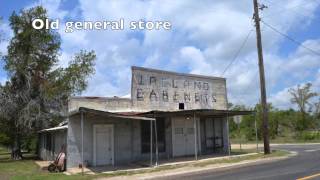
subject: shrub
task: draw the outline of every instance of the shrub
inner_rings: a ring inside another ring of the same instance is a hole
[[[313,140],[320,139],[320,135],[319,132],[311,131],[303,131],[299,133],[297,138],[301,140]]]

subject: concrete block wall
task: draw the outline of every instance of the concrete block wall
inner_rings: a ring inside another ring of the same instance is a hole
[[[54,134],[54,157],[57,157],[61,150],[62,145],[66,145],[67,141],[67,130],[58,130],[60,131],[56,131],[52,134]]]
[[[43,160],[54,160],[58,155],[60,153],[61,147],[64,143],[65,145],[67,141],[67,131],[65,130],[60,130],[58,131],[46,132],[39,134],[39,158]],[[46,136],[47,134],[51,134],[51,150],[46,149]]]
[[[68,127],[67,146],[67,168],[77,167],[81,162],[81,128],[80,117],[78,114],[77,116],[69,117],[68,123]]]

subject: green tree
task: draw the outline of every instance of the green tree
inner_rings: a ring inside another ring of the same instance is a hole
[[[240,139],[243,137],[244,137],[248,140],[254,140],[255,138],[255,129],[254,125],[255,118],[254,120],[254,115],[244,115],[246,116],[242,116],[242,120],[239,125],[234,122],[234,118],[233,117],[229,117],[229,129],[231,137],[231,138],[235,138]],[[249,110],[247,111],[253,110],[243,105],[233,105],[228,109],[235,111],[244,111]],[[239,129],[240,127],[240,131]]]
[[[39,129],[55,125],[62,120],[66,113],[67,100],[70,95],[81,93],[87,86],[87,79],[94,71],[94,61],[96,57],[94,51],[87,52],[82,50],[73,57],[67,68],[58,68],[60,45],[60,37],[58,33],[52,30],[43,29],[37,30],[32,28],[32,21],[37,18],[44,20],[48,18],[46,10],[39,6],[25,10],[21,10],[20,14],[13,13],[10,18],[10,25],[13,31],[13,37],[9,43],[7,55],[3,59],[5,65],[5,69],[8,73],[9,80],[5,85],[0,87],[0,112],[2,121],[10,132],[6,134],[11,140],[12,154],[14,159],[18,159],[22,158],[21,151],[21,138],[31,134],[35,134]]]
[[[320,119],[320,98],[318,101],[314,103],[314,118],[319,121]]]
[[[312,84],[310,83],[308,83],[303,86],[298,85],[298,87],[289,89],[289,93],[290,93],[292,97],[291,99],[291,103],[295,104],[298,106],[300,113],[300,119],[297,130],[302,131],[308,129],[306,128],[310,128],[310,124],[315,124],[312,122],[308,122],[307,108],[310,108],[311,106],[310,100],[314,97],[317,96],[317,93],[311,91]]]

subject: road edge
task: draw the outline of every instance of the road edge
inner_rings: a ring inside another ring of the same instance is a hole
[[[174,169],[162,170],[155,172],[137,174],[126,176],[102,177],[98,178],[99,179],[123,179],[127,177],[130,177],[130,179],[144,179],[165,178],[167,177],[180,175],[184,174],[184,175],[201,173],[214,170],[215,171],[220,171],[228,169],[240,168],[241,167],[261,164],[273,162],[283,160],[297,155],[298,153],[294,151],[280,150],[284,151],[289,153],[286,155],[275,157],[261,157],[257,159],[247,160],[243,160],[239,162],[229,163],[220,163],[209,165],[207,165],[203,167],[199,166],[195,166],[193,167],[187,166],[179,168]],[[226,157],[223,159],[234,159],[238,158],[243,157],[243,155],[230,157]],[[248,156],[254,155],[259,153],[251,153],[245,155]],[[200,159],[198,162],[201,161]]]

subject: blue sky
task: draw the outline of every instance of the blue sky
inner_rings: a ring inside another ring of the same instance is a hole
[[[95,96],[123,96],[130,93],[130,67],[134,65],[183,72],[216,76],[220,76],[225,68],[232,60],[250,30],[254,28],[252,20],[252,2],[245,0],[236,1],[232,0],[203,1],[189,0],[164,1],[154,0],[126,0],[120,1],[112,0],[108,1],[98,0],[94,2],[87,0],[29,0],[24,1],[16,0],[9,1],[1,0],[0,5],[0,15],[3,19],[0,27],[5,36],[5,41],[0,42],[0,51],[5,55],[8,42],[12,34],[7,21],[12,12],[40,4],[48,9],[49,17],[53,19],[59,18],[61,22],[86,20],[90,21],[117,20],[124,17],[126,22],[143,19],[153,21],[162,20],[172,22],[172,29],[168,31],[134,31],[126,29],[122,31],[76,31],[72,33],[65,33],[63,27],[59,30],[62,40],[60,66],[66,66],[72,55],[82,49],[95,50],[97,54],[96,74],[89,78],[89,87],[82,95]],[[287,108],[292,107],[287,89],[308,82],[313,82],[314,90],[320,92],[320,57],[285,38],[262,24],[262,30],[268,99],[278,108]],[[268,6],[261,14],[263,20],[269,24],[315,51],[320,52],[320,0],[284,0],[280,2],[275,0],[260,0],[260,2]],[[257,60],[255,36],[255,31],[253,31],[237,59],[223,76],[227,78],[228,94],[230,101],[239,104],[255,104],[259,99],[259,85],[257,69]],[[4,83],[7,78],[4,70],[0,66],[0,83]]]

